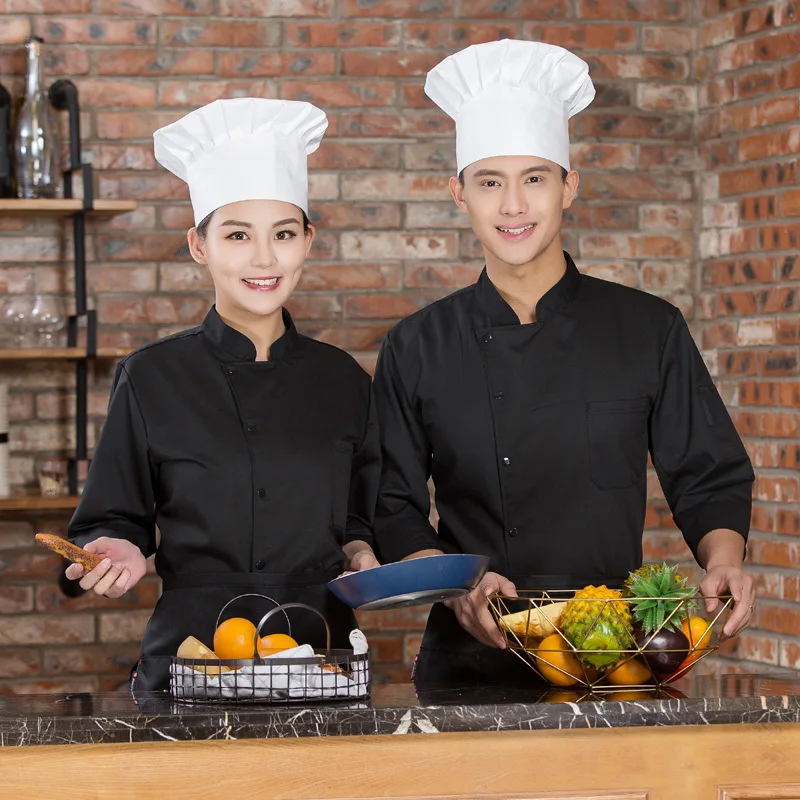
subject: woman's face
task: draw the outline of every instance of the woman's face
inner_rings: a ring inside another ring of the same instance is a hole
[[[187,237],[193,258],[208,267],[215,287],[217,309],[220,314],[238,316],[243,312],[258,316],[272,315],[284,305],[296,287],[314,237],[313,227],[304,234],[302,210],[290,203],[271,200],[248,200],[222,206],[214,212],[204,238],[198,235],[196,227],[190,230]]]

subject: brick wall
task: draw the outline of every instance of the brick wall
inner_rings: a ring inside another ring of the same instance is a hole
[[[740,639],[731,655],[757,663],[800,669],[800,584],[798,580],[800,519],[798,468],[800,462],[800,376],[797,359],[800,342],[800,170],[797,163],[800,152],[800,7],[790,2],[742,4],[705,1],[697,66],[699,85],[700,230],[697,273],[698,315],[696,330],[755,465],[757,477],[750,558],[761,596],[756,627]]]
[[[316,101],[330,113],[330,131],[311,165],[311,214],[319,229],[312,261],[291,307],[302,330],[352,351],[369,369],[385,331],[398,319],[475,278],[482,265],[475,239],[448,199],[446,184],[454,166],[453,126],[422,94],[424,72],[460,46],[504,36],[539,39],[570,47],[590,62],[598,93],[595,103],[575,121],[573,159],[582,176],[581,198],[569,215],[567,243],[584,271],[667,296],[691,319],[760,465],[757,550],[764,587],[776,600],[762,603],[761,630],[751,633],[731,656],[772,662],[779,627],[785,639],[800,612],[800,594],[787,569],[800,561],[790,535],[798,531],[792,440],[798,437],[796,364],[798,320],[778,291],[786,251],[755,252],[745,268],[747,250],[763,251],[751,232],[780,222],[764,214],[797,214],[798,199],[776,187],[796,185],[797,122],[798,66],[787,51],[797,30],[789,2],[754,3],[730,13],[682,0],[74,0],[0,0],[0,81],[19,94],[22,38],[33,31],[47,39],[49,76],[71,76],[80,89],[85,150],[98,172],[99,196],[138,198],[138,212],[89,225],[90,291],[101,320],[101,344],[132,347],[201,320],[209,300],[204,271],[175,255],[191,222],[185,185],[155,166],[151,132],[200,104],[222,97],[255,94]],[[9,520],[0,524],[0,691],[111,687],[123,678],[158,588],[153,578],[126,601],[68,600],[52,589],[59,561],[28,546],[34,528],[64,529],[64,520]],[[12,381],[13,480],[19,486],[33,480],[33,454],[68,448],[71,371],[67,366],[0,364],[0,379]],[[69,289],[69,234],[64,223],[0,218],[0,283],[10,292],[63,292]],[[363,615],[383,679],[404,679],[419,643],[425,609]],[[685,560],[687,554],[653,478],[648,518],[647,557]],[[112,365],[98,365],[91,391],[92,441],[104,413]],[[738,291],[754,305],[726,314],[725,294]],[[747,381],[764,384],[758,401],[745,393]],[[778,234],[783,251],[795,249],[781,227]],[[733,251],[736,264],[731,278],[725,257]]]

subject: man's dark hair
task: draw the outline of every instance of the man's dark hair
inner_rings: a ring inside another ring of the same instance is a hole
[[[561,172],[562,182],[565,182],[568,175],[568,170],[562,167],[560,168]],[[464,169],[458,175],[459,184],[463,187],[464,185]]]
[[[213,211],[205,217],[196,227],[197,235],[202,239],[206,238],[208,229],[214,213]],[[308,234],[310,225],[309,219],[305,212],[301,209],[304,233],[304,234]]]

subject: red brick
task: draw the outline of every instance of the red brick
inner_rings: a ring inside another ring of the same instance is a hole
[[[129,645],[88,645],[77,647],[62,647],[43,650],[42,659],[42,674],[62,675],[67,674],[100,674],[117,673],[127,676],[131,667],[139,657],[139,644]]]
[[[797,478],[757,476],[754,492],[754,498],[766,502],[791,503],[797,503],[800,498],[800,488]]]
[[[17,614],[33,611],[33,589],[29,586],[4,586],[0,585],[0,614]]]
[[[192,0],[188,3],[184,0],[94,0],[94,10],[96,14],[109,15],[162,16],[202,16],[214,14],[215,0]]]
[[[633,144],[625,143],[606,143],[580,142],[573,145],[570,152],[571,166],[575,169],[636,169],[636,149]]]
[[[100,50],[92,54],[97,75],[135,75],[148,77],[185,75],[194,77],[214,74],[214,57],[212,52],[199,50],[188,51],[184,50],[170,51],[152,48],[123,49],[117,47],[107,50]]]
[[[712,348],[730,346],[734,345],[736,341],[736,325],[731,323],[720,323],[716,324],[703,326],[702,343],[703,348]]]
[[[287,45],[294,47],[386,47],[400,45],[402,33],[399,21],[390,23],[348,21],[334,22],[320,22],[302,23],[287,21],[284,25],[284,33]]]
[[[355,325],[349,326],[343,329],[343,341],[342,346],[346,349],[352,351],[377,351],[379,348],[387,333],[394,324],[394,322],[376,325]]]
[[[34,28],[36,35],[43,36],[48,43],[78,43],[112,45],[125,44],[136,44],[143,45],[154,44],[156,40],[155,22],[136,20],[107,20],[97,17],[79,18],[47,17],[37,19]]]
[[[616,55],[609,55],[601,53],[584,55],[590,67],[593,78],[627,78],[636,80],[651,78],[678,80],[686,79],[690,76],[689,61],[686,57],[670,55],[653,56],[636,54]]]
[[[327,17],[333,15],[334,5],[334,0],[220,0],[220,8],[219,12],[221,16],[230,16],[238,18],[253,17],[261,19],[275,17]]]
[[[580,271],[584,274],[601,279],[633,287],[637,286],[639,282],[638,277],[639,273],[638,266],[635,261],[591,261],[581,258]]]
[[[219,20],[215,21],[193,21],[189,22],[161,20],[161,39],[163,43],[172,46],[211,47],[250,47],[255,48],[276,46],[279,42],[280,32],[279,27],[272,22],[240,21]]]
[[[795,569],[800,567],[800,546],[787,540],[761,540],[753,543],[753,548],[756,562],[763,565],[771,565]]]
[[[90,78],[81,80],[79,87],[81,103],[93,108],[106,108],[119,106],[144,108],[151,109],[156,103],[156,84],[151,82],[112,80]],[[148,126],[152,136],[152,117]],[[127,111],[128,116],[136,116],[133,112]],[[140,114],[145,118],[150,114]]]
[[[149,579],[140,581],[135,587],[120,598],[114,599],[100,597],[93,592],[87,592],[76,598],[70,598],[63,594],[58,585],[40,585],[36,587],[36,611],[49,613],[83,611],[95,609],[103,610],[114,609],[132,609],[141,608],[152,610],[159,597],[160,590],[158,581]]]
[[[800,319],[790,320],[779,319],[777,322],[777,339],[778,343],[786,345],[793,344],[800,344]]]
[[[0,557],[0,580],[6,581],[33,578],[43,578],[53,580],[58,576],[63,567],[63,560],[58,556],[45,552],[41,548],[37,547],[36,551],[32,550],[5,552]]]
[[[800,128],[794,127],[787,130],[780,130],[757,134],[742,138],[738,144],[738,158],[739,162],[754,161],[768,158],[785,156],[789,153],[795,153],[800,152]]]
[[[798,374],[798,351],[795,349],[791,350],[775,350],[759,353],[759,374],[763,375],[778,376],[792,376]]]
[[[737,76],[736,81],[738,98],[742,100],[765,95],[776,90],[778,76],[774,69],[770,71],[750,71],[743,75]]]
[[[764,506],[754,502],[752,513],[751,524],[753,530],[771,532],[775,532],[775,515],[772,506]]]
[[[719,357],[720,373],[723,375],[755,375],[758,371],[758,362],[756,352],[751,350],[739,350],[732,352],[727,352]]]
[[[616,176],[605,173],[587,173],[582,176],[581,190],[582,195],[603,200],[613,199],[642,200],[651,202],[659,200],[687,200],[692,198],[692,184],[689,176],[657,173],[628,175],[622,180]]]
[[[731,40],[735,38],[734,23],[734,19],[731,15],[710,20],[703,21],[700,26],[700,48],[704,50],[710,48],[715,47],[723,43]]]
[[[397,289],[400,283],[400,273],[397,265],[383,264],[353,264],[349,263],[337,264],[316,264],[312,263],[305,266],[299,289],[306,291],[340,290]]]
[[[13,678],[38,674],[40,669],[40,656],[39,651],[31,648],[17,649],[10,649],[2,648],[0,651],[0,678]]]
[[[123,111],[101,111],[95,113],[97,135],[102,139],[144,139],[152,141],[152,135],[154,130],[172,123],[182,116],[182,112],[175,110],[168,112],[151,111],[146,114],[133,114]]]
[[[365,633],[387,631],[405,631],[409,630],[420,631],[424,629],[430,609],[428,606],[378,611],[358,612],[357,617],[359,626]]]
[[[629,0],[625,3],[620,3],[615,0],[578,0],[578,19],[597,19],[608,21],[621,19],[625,20],[646,21],[684,21],[687,17],[687,4],[681,0]]]
[[[0,617],[0,645],[9,644],[15,645],[58,644],[89,642],[94,641],[94,617],[89,614],[57,615],[34,614],[36,615],[21,615],[10,617]]]
[[[660,205],[644,205],[639,208],[641,227],[648,230],[692,230],[694,226],[695,216],[694,210],[691,206],[674,204]]]
[[[739,201],[739,220],[742,222],[749,222],[772,218],[776,217],[776,204],[774,195],[763,195],[746,197]]]
[[[566,23],[543,24],[537,20],[536,22],[525,22],[523,28],[523,38],[527,40],[539,41],[581,51],[592,50],[628,50],[636,48],[636,29],[630,25],[584,24]],[[497,35],[489,38],[503,38]]]
[[[772,437],[797,438],[800,434],[800,415],[796,412],[764,412],[759,417],[759,428],[758,432],[759,436]]]
[[[98,637],[101,642],[108,643],[140,642],[145,628],[153,610],[149,610],[127,610],[123,612],[112,612],[100,614],[98,620]]]
[[[162,106],[183,106],[194,107],[219,99],[242,97],[273,97],[277,95],[276,83],[267,80],[241,81],[211,80],[197,81],[175,80],[177,81],[162,80],[159,84],[159,101]]]
[[[797,57],[800,53],[796,31],[788,31],[780,33],[773,33],[767,36],[760,37],[755,44],[755,58],[759,61],[771,63],[786,58]]]
[[[393,103],[395,96],[395,86],[394,82],[380,81],[298,81],[284,79],[280,84],[282,98],[292,100],[305,100],[309,102],[323,104],[326,108],[341,107],[368,107],[373,106],[384,107]]]
[[[475,44],[507,38],[518,38],[519,25],[510,21],[506,23],[487,22],[487,23],[410,22],[406,24],[405,44],[407,48],[418,49],[445,48],[454,51]],[[536,38],[526,35],[525,38]]]
[[[453,233],[433,234],[395,233],[391,232],[373,233],[348,233],[342,233],[341,240],[342,258],[347,259],[362,260],[423,258],[446,259],[456,257],[458,250],[457,236]]]
[[[771,188],[794,185],[796,178],[796,165],[794,162],[767,164],[755,167],[747,167],[734,170],[726,170],[719,175],[719,187],[720,195],[732,195],[759,191],[765,188]]]
[[[20,680],[4,681],[0,682],[0,694],[24,695],[29,694],[42,694],[49,695],[71,693],[90,693],[97,692],[99,687],[98,681],[94,678],[88,678],[77,679],[73,677],[62,679],[26,681]]]
[[[128,235],[98,236],[96,241],[97,255],[99,259],[107,261],[150,261],[172,260],[178,247],[182,245],[184,238],[173,234],[150,233],[146,236],[136,235]]]
[[[342,306],[341,301],[337,296],[333,295],[294,293],[285,306],[297,320],[338,319],[342,317]]]
[[[639,115],[627,113],[623,115],[585,113],[578,121],[578,131],[582,137],[638,139],[667,139],[672,142],[691,139],[691,119],[688,115],[682,116]]]
[[[291,51],[293,52],[248,53],[224,52],[219,55],[219,74],[223,76],[240,76],[250,79],[256,77],[280,77],[294,75],[333,75],[336,71],[336,60],[333,52],[303,52]]]
[[[309,165],[311,169],[349,170],[356,169],[399,169],[400,157],[399,145],[386,143],[372,143],[366,144],[338,141],[325,142],[325,147],[320,147],[309,159]]]
[[[800,609],[779,605],[774,603],[760,602],[757,607],[758,627],[764,630],[791,635],[795,635],[800,628]]]
[[[715,53],[717,69],[721,72],[731,71],[752,65],[755,60],[755,42],[752,40],[742,40],[728,43],[721,46]]]
[[[341,55],[341,74],[359,77],[400,77],[423,76],[436,64],[441,60],[440,54],[416,53],[410,53],[406,51],[345,51]]]
[[[697,45],[697,30],[691,27],[671,27],[661,24],[656,27],[642,27],[642,46],[645,51],[656,51],[670,53],[686,53],[693,52]]]
[[[668,85],[650,84],[640,84],[637,88],[637,103],[638,107],[646,110],[691,112],[696,110],[698,105],[697,92],[695,87],[681,84]]]
[[[379,294],[349,295],[345,297],[345,316],[350,319],[401,319],[428,305],[442,295],[437,295],[410,293],[396,294]]]
[[[18,45],[27,36],[32,33],[31,22],[28,18],[22,17],[4,17],[2,26],[0,26],[0,44],[5,44]]]
[[[800,87],[800,60],[795,60],[792,63],[781,68],[779,82],[782,89],[787,90]]]
[[[800,513],[794,510],[780,509],[777,515],[777,532],[781,534],[797,535],[800,534]],[[800,445],[790,445],[787,449],[793,452],[792,468],[797,469],[800,461]]]
[[[639,149],[639,167],[645,169],[653,167],[664,166],[680,169],[693,170],[697,168],[698,160],[695,148],[683,146],[657,145],[650,145],[640,144]]]
[[[343,18],[357,17],[390,18],[413,19],[417,17],[452,17],[454,0],[342,0],[338,14]]]

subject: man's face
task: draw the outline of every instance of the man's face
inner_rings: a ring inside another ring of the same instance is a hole
[[[571,206],[578,186],[578,175],[575,171],[569,173],[565,182],[560,166],[544,159],[525,156],[500,156],[481,160],[470,165],[464,171],[464,183],[463,188],[457,178],[450,178],[450,189],[456,203],[463,212],[468,213],[473,230],[483,246],[487,260],[494,260],[511,267],[525,266],[553,247],[561,248],[560,235],[563,211]]]

